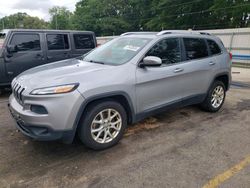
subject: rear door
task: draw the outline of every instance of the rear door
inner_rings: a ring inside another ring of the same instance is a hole
[[[96,41],[94,35],[95,34],[87,33],[82,33],[78,32],[80,33],[71,33],[71,38],[73,46],[72,51],[73,49],[72,55],[73,57],[77,57],[82,55],[88,52],[96,47]]]
[[[16,76],[24,71],[33,67],[41,65],[45,63],[44,52],[44,51],[41,46],[41,33],[37,32],[15,32],[13,33],[12,33],[7,45],[14,47],[14,48],[16,52],[6,52],[4,60],[6,69],[6,75],[7,73],[9,79],[11,80]]]
[[[209,87],[211,80],[211,79],[214,75],[216,70],[218,70],[218,66],[219,66],[214,56],[210,56],[207,43],[205,39],[203,38],[198,38],[184,37],[183,39],[183,43],[186,59],[185,63],[183,65],[183,78],[185,81],[185,85],[183,85],[182,94],[183,92],[183,98],[185,99],[193,97],[195,99],[199,100],[198,97],[199,96],[205,95]]]
[[[46,59],[47,59],[47,63],[58,61],[71,58],[72,56],[71,48],[69,40],[69,33],[47,33],[45,37],[45,41],[47,50],[47,54]]]

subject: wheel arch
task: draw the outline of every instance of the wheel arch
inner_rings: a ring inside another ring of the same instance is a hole
[[[128,124],[130,124],[134,122],[135,120],[135,112],[132,101],[128,94],[124,92],[120,91],[116,91],[118,92],[112,92],[98,95],[88,98],[82,103],[80,108],[76,116],[76,117],[73,128],[74,132],[74,137],[77,130],[80,120],[82,116],[85,112],[88,106],[89,106],[95,102],[110,100],[113,100],[118,102],[123,106],[125,111],[126,111],[128,119]]]
[[[224,83],[225,87],[226,87],[226,91],[229,90],[230,85],[230,81],[228,73],[223,73],[225,74],[220,74],[215,77],[214,81],[217,80],[218,80]]]
[[[209,88],[207,92],[208,92],[211,87],[216,80],[222,81],[225,85],[226,89],[226,91],[229,90],[230,86],[231,80],[230,76],[228,72],[222,72],[224,73],[220,73],[216,75],[215,76],[214,78],[211,82]]]

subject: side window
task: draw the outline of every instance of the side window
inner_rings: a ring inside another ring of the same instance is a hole
[[[90,49],[95,48],[95,45],[94,40],[92,35],[84,34],[75,34],[73,35],[74,39],[75,47],[77,49]]]
[[[17,51],[37,51],[41,50],[40,42],[40,38],[38,34],[14,34],[11,40],[10,45],[13,45]]]
[[[162,63],[167,65],[168,64],[172,64],[177,63],[181,61],[181,53],[179,39],[177,38],[167,38],[169,39],[164,39],[156,44],[156,45],[152,47],[146,55],[147,56],[154,56],[158,57],[162,59]]]
[[[184,38],[184,44],[186,51],[187,60],[197,59],[201,58],[206,57],[208,56],[208,52],[206,43],[204,39],[192,38]]]
[[[60,50],[69,49],[69,44],[68,35],[66,34],[48,34],[47,36],[47,40],[48,50]]]
[[[221,53],[221,49],[220,48],[216,42],[212,40],[207,40],[208,44],[210,50],[212,55],[220,54]]]

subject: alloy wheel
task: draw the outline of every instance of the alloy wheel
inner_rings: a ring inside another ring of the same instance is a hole
[[[101,143],[108,143],[115,139],[119,133],[121,129],[122,125],[122,119],[120,113],[114,109],[104,109],[96,115],[92,122],[91,127],[91,133],[92,137],[96,142]]]
[[[215,88],[212,93],[211,103],[214,108],[219,108],[223,102],[225,95],[224,89],[223,87],[219,85],[220,86],[215,87]]]

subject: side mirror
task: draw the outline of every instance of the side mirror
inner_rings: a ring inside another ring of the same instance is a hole
[[[17,52],[18,50],[16,45],[8,45],[7,48],[7,52],[10,54]]]
[[[143,68],[147,66],[155,67],[160,66],[162,65],[162,61],[159,57],[153,56],[147,56],[147,58],[146,56],[140,64],[139,62],[139,67]]]

